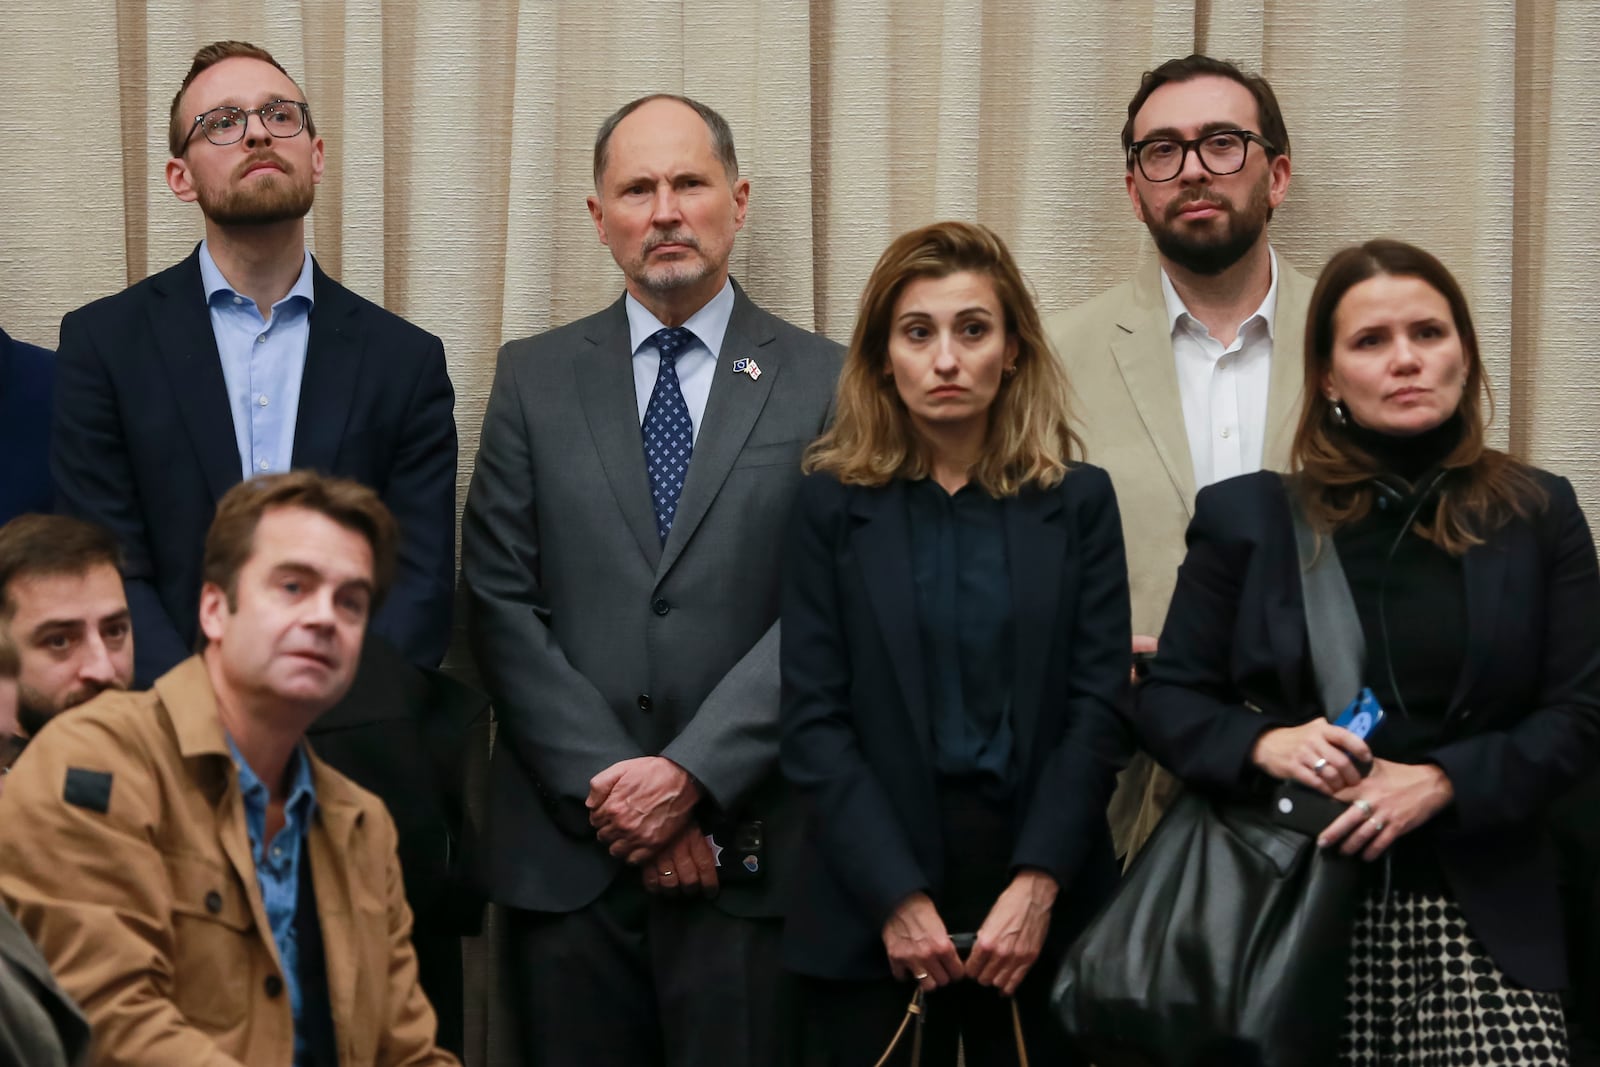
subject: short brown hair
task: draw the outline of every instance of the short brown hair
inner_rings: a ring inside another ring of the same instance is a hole
[[[1526,518],[1547,499],[1526,465],[1485,445],[1485,430],[1493,412],[1493,402],[1467,300],[1459,283],[1437,258],[1415,246],[1393,239],[1378,239],[1338,251],[1322,269],[1311,298],[1305,327],[1303,404],[1291,452],[1291,467],[1303,473],[1311,489],[1305,505],[1314,525],[1326,531],[1368,515],[1374,501],[1373,476],[1381,472],[1378,461],[1334,428],[1333,407],[1322,386],[1332,366],[1336,310],[1344,297],[1355,285],[1378,276],[1411,277],[1423,281],[1447,300],[1467,365],[1458,415],[1462,424],[1462,438],[1443,463],[1452,472],[1431,525],[1419,526],[1419,533],[1457,557],[1514,516]]]
[[[205,541],[202,576],[204,583],[215,584],[225,592],[230,608],[236,607],[237,577],[254,551],[254,534],[263,514],[274,509],[299,508],[318,513],[363,536],[371,547],[373,558],[373,611],[380,605],[393,580],[397,558],[399,531],[392,514],[373,490],[353,480],[326,476],[307,469],[261,476],[237,484],[222,497]]]
[[[876,264],[862,295],[856,325],[837,387],[836,418],[831,428],[808,449],[804,469],[830,471],[847,484],[880,486],[897,477],[915,479],[931,474],[931,456],[913,429],[908,412],[886,370],[895,305],[908,283],[918,278],[939,278],[967,271],[989,278],[1003,310],[1007,334],[1017,342],[1016,373],[1003,379],[993,404],[984,454],[971,473],[972,481],[992,496],[1013,496],[1026,484],[1059,485],[1071,458],[1082,455],[1082,444],[1069,423],[1070,394],[1064,369],[1051,350],[1031,291],[1001,237],[982,225],[949,220],[910,231],[893,241]]]
[[[1290,138],[1275,94],[1270,84],[1260,75],[1246,73],[1231,62],[1196,53],[1183,58],[1170,60],[1143,74],[1138,90],[1128,105],[1127,118],[1122,131],[1121,140],[1128,168],[1132,170],[1134,161],[1131,151],[1136,116],[1150,96],[1163,85],[1186,82],[1204,76],[1215,76],[1230,79],[1244,86],[1256,100],[1261,134],[1270,144],[1269,155],[1290,155]]]
[[[122,555],[114,536],[105,528],[84,520],[60,515],[24,514],[0,527],[0,618],[9,619],[17,609],[11,594],[11,583],[16,578],[36,576],[82,575],[98,565],[107,565],[121,571]]]
[[[600,192],[601,179],[608,161],[609,142],[620,122],[640,107],[655,100],[671,100],[684,105],[697,113],[705,123],[710,134],[712,150],[722,164],[730,183],[738,181],[739,169],[731,128],[723,116],[709,106],[683,95],[667,93],[656,93],[637,98],[624,105],[605,119],[597,132],[593,153],[593,179],[596,191]]]
[[[169,143],[170,155],[175,158],[182,155],[191,134],[193,116],[180,117],[179,109],[185,92],[193,81],[205,70],[224,60],[234,58],[249,58],[267,63],[294,81],[282,65],[266,50],[248,42],[234,41],[218,41],[201,47],[195,54],[190,68],[172,101],[169,122]],[[314,122],[307,107],[305,133],[313,139],[317,135]]]

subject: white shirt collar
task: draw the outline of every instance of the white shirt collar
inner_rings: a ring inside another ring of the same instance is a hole
[[[1239,325],[1238,334],[1242,334],[1246,326],[1257,317],[1263,321],[1269,338],[1273,338],[1279,272],[1275,252],[1269,245],[1269,255],[1271,279],[1268,291],[1259,307]],[[1163,267],[1160,272],[1161,284],[1170,332],[1176,332],[1182,320],[1187,316],[1203,333],[1206,329],[1190,313]]]
[[[734,305],[734,292],[730,277],[716,295],[686,320],[682,326],[692,332],[698,340],[711,354],[714,360],[720,358],[720,351],[731,317]],[[659,330],[665,328],[663,323],[630,293],[625,295],[625,308],[629,322],[631,351],[634,355]]]

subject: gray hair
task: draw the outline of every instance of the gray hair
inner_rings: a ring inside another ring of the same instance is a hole
[[[606,118],[597,132],[594,149],[593,178],[597,193],[608,161],[609,141],[620,122],[644,104],[657,100],[673,100],[690,108],[702,118],[710,133],[713,152],[721,161],[731,184],[738,179],[739,171],[732,132],[726,120],[712,108],[686,96],[669,93],[657,93],[641,97],[626,104]]]

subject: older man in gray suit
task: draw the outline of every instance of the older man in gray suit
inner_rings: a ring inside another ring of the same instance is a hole
[[[502,723],[491,771],[488,871],[493,898],[510,909],[510,955],[526,1059],[550,1067],[602,1064],[768,1064],[779,1059],[777,933],[790,834],[798,831],[777,773],[779,543],[799,477],[800,452],[827,422],[840,361],[838,346],[762,312],[729,277],[728,260],[749,201],[726,122],[710,108],[682,97],[657,95],[631,102],[604,122],[596,139],[591,216],[626,278],[626,294],[602,313],[502,348],[464,518],[463,559],[474,651]]]

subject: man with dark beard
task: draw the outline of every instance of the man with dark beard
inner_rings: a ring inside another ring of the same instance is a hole
[[[50,455],[60,510],[110,528],[124,553],[127,598],[138,639],[134,672],[141,687],[151,684],[190,655],[196,644],[204,541],[218,501],[235,484],[258,475],[308,468],[354,480],[375,490],[401,526],[399,566],[390,594],[372,619],[357,678],[347,697],[316,722],[313,742],[330,763],[384,799],[397,823],[424,989],[440,1008],[445,1043],[460,1047],[460,933],[471,926],[471,908],[456,908],[462,819],[447,778],[459,768],[421,735],[440,721],[431,702],[400,703],[387,694],[427,688],[419,673],[440,663],[449,641],[455,569],[456,440],[452,389],[440,340],[329,279],[307,249],[305,219],[324,171],[326,149],[304,92],[267,51],[250,44],[226,40],[199,48],[166,116],[170,153],[164,177],[177,199],[200,207],[206,238],[183,262],[65,316],[61,328]]]
[[[29,514],[18,517],[0,527],[0,631],[16,646],[18,659],[18,735],[24,739],[34,736],[55,716],[107,690],[126,690],[132,682],[135,643],[120,571],[120,554],[114,538],[102,527],[71,517]]]
[[[1113,476],[1123,519],[1130,581],[1135,654],[1153,652],[1184,552],[1184,536],[1198,489],[1227,477],[1285,466],[1303,378],[1301,337],[1313,282],[1278,259],[1267,241],[1267,222],[1286,196],[1291,172],[1289,137],[1275,95],[1266,80],[1206,55],[1190,55],[1145,72],[1121,133],[1132,212],[1153,237],[1158,259],[1123,284],[1048,322],[1049,333],[1074,385],[1088,457]],[[1164,808],[1171,784],[1142,754],[1127,770],[1112,805],[1111,823],[1119,852],[1135,852]]]

